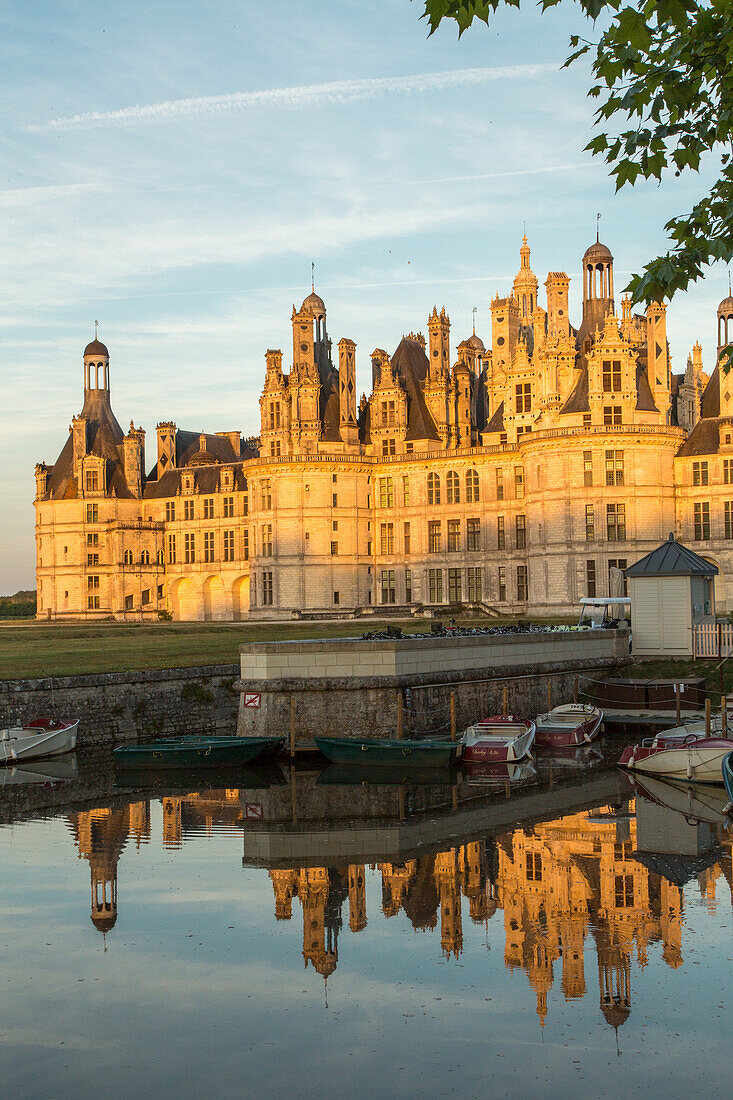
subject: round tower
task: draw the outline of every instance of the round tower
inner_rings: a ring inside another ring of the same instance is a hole
[[[83,354],[84,366],[84,393],[86,397],[89,392],[95,390],[105,392],[109,397],[109,353],[107,347],[95,335],[95,339],[90,342],[86,347]]]
[[[587,337],[593,339],[596,329],[603,329],[607,315],[614,313],[613,257],[608,247],[598,240],[586,250],[582,260],[583,276],[583,308],[582,321],[578,334],[579,343],[582,348]]]
[[[722,300],[717,309],[718,327],[718,356],[729,343],[733,341],[733,296],[730,295]]]
[[[525,234],[520,251],[520,268],[514,280],[513,287],[513,295],[518,307],[522,323],[527,324],[537,304],[538,281],[530,266],[530,248]]]

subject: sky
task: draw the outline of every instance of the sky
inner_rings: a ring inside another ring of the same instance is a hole
[[[82,352],[99,320],[99,334],[110,350],[111,404],[119,422],[146,428],[148,470],[155,462],[155,424],[170,419],[186,430],[258,432],[265,349],[280,346],[290,362],[290,312],[310,290],[311,272],[327,307],[329,335],[356,340],[358,389],[368,390],[372,348],[395,349],[404,332],[424,330],[432,305],[446,306],[454,347],[470,333],[474,306],[479,334],[490,342],[490,298],[511,288],[525,225],[533,269],[543,284],[549,269],[569,272],[573,320],[578,324],[580,261],[601,217],[601,238],[614,253],[616,287],[666,248],[663,225],[704,193],[705,174],[614,192],[604,164],[583,151],[593,129],[585,63],[561,70],[570,34],[579,29],[577,5],[565,4],[541,16],[535,7],[500,13],[490,29],[479,25],[459,39],[452,23],[428,39],[420,0],[207,1],[28,0],[0,6],[0,341],[0,517],[0,594],[34,586],[34,464],[55,462],[83,400]],[[714,367],[717,304],[727,292],[727,271],[720,265],[670,307],[667,322],[674,370],[681,371],[694,340],[701,340],[706,369]]]

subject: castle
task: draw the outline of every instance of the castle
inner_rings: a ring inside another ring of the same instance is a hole
[[[340,615],[381,607],[408,613],[451,606],[519,613],[566,613],[583,596],[608,595],[610,570],[631,564],[673,532],[719,566],[718,611],[732,605],[733,491],[733,380],[717,364],[708,380],[697,343],[682,374],[671,373],[664,304],[653,304],[640,316],[623,297],[619,316],[614,303],[613,257],[605,244],[595,241],[583,256],[582,316],[576,329],[569,317],[569,276],[551,271],[545,281],[546,307],[541,305],[526,236],[510,295],[492,300],[490,347],[473,331],[453,349],[446,310],[433,308],[424,334],[409,332],[391,355],[379,347],[371,355],[372,393],[357,400],[355,342],[340,338],[335,365],[324,302],[314,290],[292,314],[293,358],[286,372],[281,350],[267,350],[259,438],[243,440],[239,430],[209,434],[182,430],[169,420],[157,424],[157,461],[146,475],[145,432],[133,426],[124,434],[111,409],[109,352],[96,337],[84,350],[84,403],[55,464],[36,466],[36,531],[39,619],[234,619]],[[718,307],[718,356],[733,335],[733,296]]]

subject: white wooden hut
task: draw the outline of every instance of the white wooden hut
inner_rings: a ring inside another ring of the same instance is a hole
[[[698,624],[715,623],[714,578],[718,573],[717,567],[683,545],[670,533],[668,541],[626,569],[629,596],[631,600],[632,642],[634,656],[694,657],[694,629]]]

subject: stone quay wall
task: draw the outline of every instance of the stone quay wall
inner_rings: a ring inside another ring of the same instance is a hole
[[[248,643],[240,646],[241,678],[236,686],[240,693],[238,734],[248,736],[295,731],[296,742],[322,735],[387,738],[396,736],[401,713],[403,737],[449,730],[451,694],[454,700],[456,728],[460,730],[481,716],[502,712],[505,698],[508,712],[535,715],[554,705],[572,700],[578,676],[605,674],[630,662],[627,630],[591,631],[484,636],[265,643]]]
[[[0,681],[0,728],[49,714],[80,719],[78,743],[81,747],[155,738],[204,730],[235,735],[239,697],[234,687],[239,670],[238,665],[214,665],[199,667],[135,671],[38,679]]]

